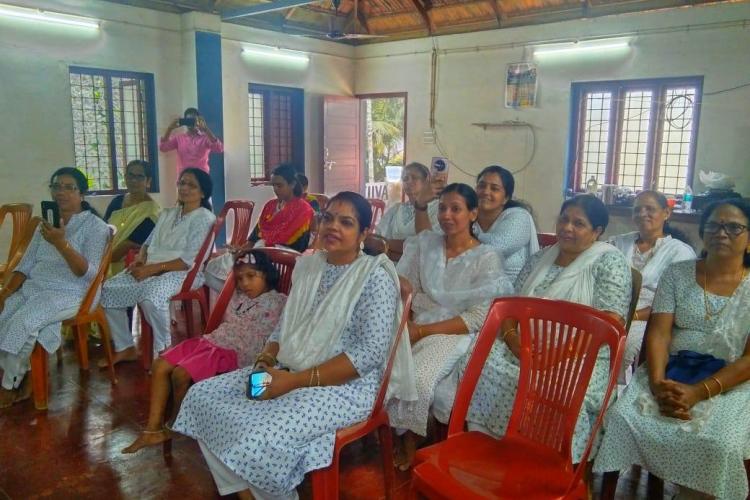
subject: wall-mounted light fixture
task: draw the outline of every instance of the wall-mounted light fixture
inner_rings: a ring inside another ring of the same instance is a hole
[[[309,62],[309,55],[304,52],[264,45],[250,44],[245,44],[242,49],[243,54],[250,57],[264,59],[290,62],[291,63],[303,63],[305,64]]]
[[[562,56],[571,56],[609,52],[620,53],[625,52],[630,49],[630,41],[622,39],[615,40],[611,39],[604,39],[600,40],[591,40],[549,44],[534,47],[533,52],[534,57],[541,57],[539,58]]]
[[[99,20],[92,18],[53,12],[40,9],[21,7],[3,4],[0,4],[0,17],[4,17],[31,21],[42,22],[60,25],[91,29],[99,29]]]

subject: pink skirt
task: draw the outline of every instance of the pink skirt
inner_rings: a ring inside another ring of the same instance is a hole
[[[193,381],[198,382],[216,375],[239,369],[237,354],[234,350],[218,347],[203,337],[189,338],[166,351],[160,356],[173,366],[179,366],[185,369],[190,375]]]

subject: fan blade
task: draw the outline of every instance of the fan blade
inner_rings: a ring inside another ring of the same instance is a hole
[[[339,39],[368,39],[383,38],[387,38],[387,35],[360,34],[352,33],[348,34],[346,34],[338,38]]]

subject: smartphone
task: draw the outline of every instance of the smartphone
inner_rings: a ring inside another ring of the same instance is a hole
[[[42,218],[54,227],[60,227],[60,215],[59,208],[56,202],[52,201],[42,201],[41,204]]]
[[[264,370],[256,370],[251,372],[248,383],[247,398],[256,400],[260,399],[265,392],[272,379],[272,376]]]
[[[178,124],[179,122],[179,126],[181,126],[194,127],[196,123],[196,119],[194,118],[180,118]]]

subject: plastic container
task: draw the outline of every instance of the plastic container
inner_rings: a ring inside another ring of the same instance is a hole
[[[691,212],[692,210],[693,193],[691,187],[687,184],[683,195],[683,200],[682,207],[685,212]]]

